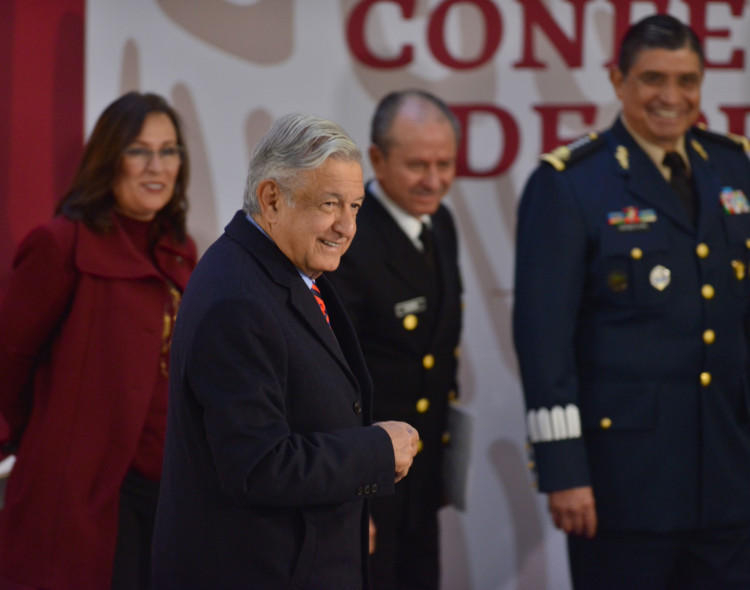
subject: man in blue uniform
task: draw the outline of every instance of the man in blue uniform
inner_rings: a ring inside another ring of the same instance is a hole
[[[600,136],[593,134],[547,155],[527,184],[519,207],[514,333],[527,407],[527,423],[541,490],[547,493],[554,524],[567,533],[572,578],[577,589],[750,588],[750,393],[748,389],[748,340],[750,293],[747,266],[750,255],[750,164],[744,152],[748,140],[717,135],[693,126],[699,115],[704,58],[694,31],[670,16],[656,15],[636,23],[624,37],[611,80],[623,110],[615,124]]]

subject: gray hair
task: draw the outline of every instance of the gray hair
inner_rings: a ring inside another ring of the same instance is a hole
[[[288,203],[293,206],[293,195],[299,174],[304,171],[317,169],[329,158],[355,162],[363,166],[362,153],[350,136],[337,124],[329,120],[310,114],[293,113],[277,119],[255,148],[249,167],[244,196],[243,211],[250,216],[261,212],[256,190],[262,181],[269,179],[273,180],[278,184]]]

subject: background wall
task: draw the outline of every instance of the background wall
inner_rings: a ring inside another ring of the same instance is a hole
[[[310,111],[339,121],[363,148],[367,148],[369,120],[376,102],[388,91],[414,86],[437,92],[453,107],[464,126],[459,178],[449,198],[460,232],[466,307],[461,369],[462,405],[475,421],[466,512],[447,507],[442,513],[445,590],[567,590],[569,586],[562,535],[551,528],[543,497],[535,494],[526,459],[524,413],[510,333],[515,210],[521,190],[540,153],[591,130],[607,128],[619,110],[606,74],[619,38],[630,22],[659,10],[688,21],[705,40],[708,60],[703,106],[704,119],[716,130],[747,134],[750,121],[750,86],[747,82],[750,6],[747,0],[638,1],[621,0],[88,0],[11,0],[0,0],[0,87],[11,90],[0,94],[0,276],[6,275],[13,247],[32,225],[48,218],[79,157],[81,139],[107,104],[131,88],[161,93],[177,107],[184,119],[192,162],[190,229],[202,250],[215,239],[240,205],[246,169],[252,148],[276,116],[292,111]]]

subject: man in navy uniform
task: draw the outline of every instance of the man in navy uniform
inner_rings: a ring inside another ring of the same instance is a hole
[[[540,491],[546,492],[554,524],[567,533],[572,576],[576,589],[750,589],[750,393],[748,389],[748,340],[750,293],[747,266],[750,255],[750,166],[745,139],[717,135],[693,126],[699,116],[704,57],[694,31],[668,15],[655,15],[637,22],[625,35],[611,80],[623,110],[615,124],[600,136],[592,135],[545,155],[526,186],[518,213],[514,334],[526,400],[528,433],[534,451]]]
[[[357,236],[338,269],[330,277],[349,312],[374,382],[373,414],[376,420],[403,420],[415,426],[420,434],[419,450],[408,478],[396,486],[395,496],[373,499],[372,513],[377,532],[376,548],[372,558],[373,581],[375,589],[438,589],[439,579],[437,512],[442,502],[441,470],[448,403],[456,394],[457,349],[461,322],[460,300],[461,288],[457,260],[457,237],[451,214],[441,202],[454,181],[459,125],[448,107],[434,95],[417,90],[390,93],[381,100],[372,119],[370,156],[376,179],[367,184],[365,201],[359,214]]]

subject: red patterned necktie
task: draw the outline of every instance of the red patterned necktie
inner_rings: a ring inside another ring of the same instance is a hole
[[[323,298],[322,297],[319,289],[313,281],[311,288],[314,296],[319,306],[321,311],[324,316],[330,328],[330,321]]]

